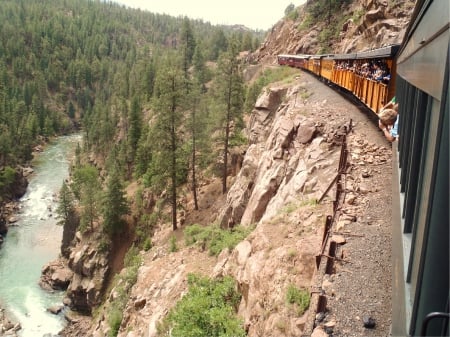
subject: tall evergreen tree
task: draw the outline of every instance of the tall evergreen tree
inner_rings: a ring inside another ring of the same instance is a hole
[[[172,224],[173,230],[177,230],[177,187],[180,181],[183,177],[186,168],[179,167],[180,163],[185,162],[180,157],[181,141],[179,137],[180,127],[183,121],[182,109],[183,105],[185,90],[185,83],[183,74],[179,60],[174,55],[170,55],[161,66],[157,75],[155,86],[155,99],[154,106],[156,113],[156,120],[152,131],[153,147],[153,156],[150,165],[150,169],[147,173],[148,178],[151,182],[161,186],[169,186],[169,193],[172,210]]]
[[[205,64],[205,59],[200,45],[197,45],[194,53],[192,62],[193,64],[193,80],[200,84],[201,88],[201,92],[204,93],[206,90],[206,84],[208,80],[208,71]]]
[[[57,213],[60,217],[60,221],[58,222],[61,226],[69,222],[73,216],[75,211],[74,198],[73,194],[70,189],[67,185],[65,181],[63,181],[59,194],[58,206],[56,210]]]
[[[72,186],[75,196],[80,200],[81,212],[80,226],[82,230],[86,230],[87,228],[94,229],[94,222],[97,220],[99,213],[98,209],[100,184],[98,178],[99,174],[97,169],[94,166],[86,165],[78,168],[74,171],[74,182]]]
[[[129,123],[128,121],[129,129],[128,134],[129,144],[131,148],[132,158],[134,159],[136,152],[139,140],[141,136],[142,122],[141,111],[139,99],[137,96],[133,96],[131,103],[131,107],[129,115]]]
[[[191,26],[190,21],[186,16],[183,21],[180,35],[182,52],[183,56],[183,69],[184,75],[187,80],[188,77],[188,70],[192,63],[194,52],[196,48],[196,42]]]
[[[61,246],[61,253],[64,257],[68,258],[70,254],[69,246],[75,236],[79,223],[79,221],[75,207],[75,199],[73,194],[69,186],[68,186],[64,180],[59,193],[59,198],[58,207],[56,211],[60,218],[58,224],[63,225],[63,232]]]
[[[244,99],[244,91],[243,78],[238,58],[237,40],[232,38],[228,45],[228,50],[220,56],[218,66],[217,83],[218,87],[216,88],[219,102],[223,111],[222,127],[224,131],[223,148],[223,162],[222,185],[222,192],[227,193],[228,156],[232,127],[242,118],[242,114]]]
[[[128,203],[124,195],[122,183],[117,170],[113,169],[108,179],[107,184],[106,192],[105,192],[102,204],[103,226],[105,232],[111,235],[117,234],[123,232],[125,222],[123,218],[129,211]]]

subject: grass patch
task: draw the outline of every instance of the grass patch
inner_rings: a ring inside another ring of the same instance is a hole
[[[289,214],[295,211],[299,207],[297,203],[295,202],[289,202],[289,203],[282,207],[281,212],[285,214]]]
[[[218,225],[206,226],[206,227],[196,224],[187,227],[184,231],[186,245],[191,245],[196,244],[204,249],[208,249],[210,255],[217,256],[223,249],[227,248],[231,250],[249,234],[254,228],[253,226],[249,227],[237,226],[231,229],[221,229]]]
[[[306,206],[314,206],[318,205],[318,200],[314,198],[311,199],[303,200],[300,204],[299,206],[301,207]]]
[[[288,260],[291,261],[297,256],[297,250],[294,248],[290,248],[288,251]]]
[[[292,284],[288,286],[288,287],[286,295],[286,299],[289,304],[294,305],[297,307],[297,312],[298,316],[299,316],[303,315],[306,310],[309,306],[310,302],[310,296],[309,291],[303,288],[299,289],[294,285]]]
[[[234,279],[228,276],[221,279],[214,280],[196,275],[192,274],[187,276],[189,289],[187,293],[175,306],[169,313],[164,320],[157,325],[158,332],[158,336],[188,337],[224,337],[228,336],[239,337],[244,337],[246,334],[243,326],[243,322],[237,317],[236,312],[242,296],[237,292]]]

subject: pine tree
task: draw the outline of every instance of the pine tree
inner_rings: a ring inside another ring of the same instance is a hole
[[[183,57],[183,71],[186,80],[188,77],[188,70],[192,63],[194,52],[196,48],[196,43],[195,39],[190,23],[189,19],[185,17],[183,21],[180,37],[181,41],[181,45]]]
[[[118,173],[116,169],[113,169],[107,183],[107,187],[103,199],[102,205],[103,225],[104,231],[110,235],[118,234],[123,232],[125,223],[123,216],[129,212],[129,206],[123,191],[123,187]]]
[[[228,157],[228,156],[232,126],[238,122],[242,117],[242,113],[244,100],[244,90],[242,74],[237,56],[238,54],[237,43],[236,39],[231,39],[228,50],[220,56],[218,67],[218,86],[217,91],[219,103],[221,103],[223,111],[223,122],[222,126],[224,130],[223,164],[222,187],[223,194],[227,192]]]
[[[59,215],[61,220],[57,224],[63,225],[69,222],[73,216],[75,211],[74,202],[74,198],[73,194],[67,184],[63,181],[59,194],[59,201],[58,206],[56,210],[57,214]]]
[[[74,171],[74,181],[72,188],[75,196],[80,200],[81,212],[80,226],[82,231],[89,228],[93,231],[95,221],[97,220],[99,214],[98,209],[98,197],[100,186],[98,179],[99,174],[97,169],[93,166],[88,165],[82,166]]]
[[[131,157],[133,161],[137,150],[138,143],[141,136],[142,120],[141,115],[141,111],[139,99],[137,96],[133,96],[131,103],[131,107],[129,115],[129,129],[128,134],[129,144],[131,148]]]
[[[60,218],[58,224],[63,226],[63,232],[61,246],[61,253],[64,257],[68,258],[70,254],[70,250],[69,247],[76,233],[79,224],[79,220],[75,208],[75,199],[73,194],[68,185],[63,181],[63,183],[59,193],[59,200],[58,207],[56,211]]]
[[[205,60],[204,56],[202,52],[202,48],[198,45],[197,45],[194,53],[192,62],[193,64],[193,80],[198,82],[200,84],[201,88],[201,93],[207,92],[206,91],[206,84],[208,80],[208,71],[205,64]]]
[[[149,170],[147,172],[147,182],[161,186],[169,186],[169,193],[172,210],[172,224],[173,230],[177,230],[177,187],[180,181],[184,178],[186,167],[180,167],[180,163],[185,162],[181,157],[181,149],[179,135],[179,129],[182,124],[183,118],[182,109],[185,91],[185,83],[179,60],[172,54],[160,68],[157,77],[155,87],[155,99],[154,106],[156,113],[156,121],[152,131],[153,148],[152,157]]]
[[[209,152],[205,145],[205,144],[211,141],[207,135],[207,122],[206,113],[207,109],[205,104],[206,92],[206,68],[201,49],[197,47],[194,54],[193,61],[193,71],[189,95],[190,118],[187,123],[191,138],[191,146],[190,150],[191,154],[191,162],[190,162],[192,185],[192,190],[195,210],[199,209],[198,205],[197,188],[197,167],[202,158]]]

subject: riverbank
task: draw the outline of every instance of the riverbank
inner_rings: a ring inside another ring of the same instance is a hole
[[[51,314],[47,309],[62,303],[63,292],[47,292],[38,285],[42,267],[59,256],[60,252],[62,233],[62,227],[57,226],[57,220],[53,213],[57,207],[57,196],[62,183],[68,176],[69,168],[76,146],[81,139],[79,134],[61,137],[54,141],[50,141],[33,160],[28,178],[28,187],[22,198],[13,200],[3,206],[6,211],[2,215],[9,228],[7,237],[0,250],[0,273],[2,280],[0,287],[0,298],[4,320],[6,326],[16,325],[21,328],[17,335],[21,337],[33,337],[57,334],[65,324],[64,316]],[[3,327],[0,336],[12,336],[9,334],[4,334]]]

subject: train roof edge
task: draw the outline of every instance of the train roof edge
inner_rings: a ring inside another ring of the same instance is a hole
[[[356,59],[365,59],[376,58],[391,57],[395,57],[400,48],[400,44],[393,44],[388,46],[387,46],[366,51],[356,53],[340,54],[319,54],[315,55],[299,54],[279,54],[278,57],[294,57],[300,59],[320,59],[324,58],[329,59],[343,60]]]
[[[334,55],[334,59],[340,60],[351,59],[365,59],[385,57],[395,57],[397,53],[400,48],[400,44],[392,44],[392,45],[361,52],[346,54],[338,54]]]

